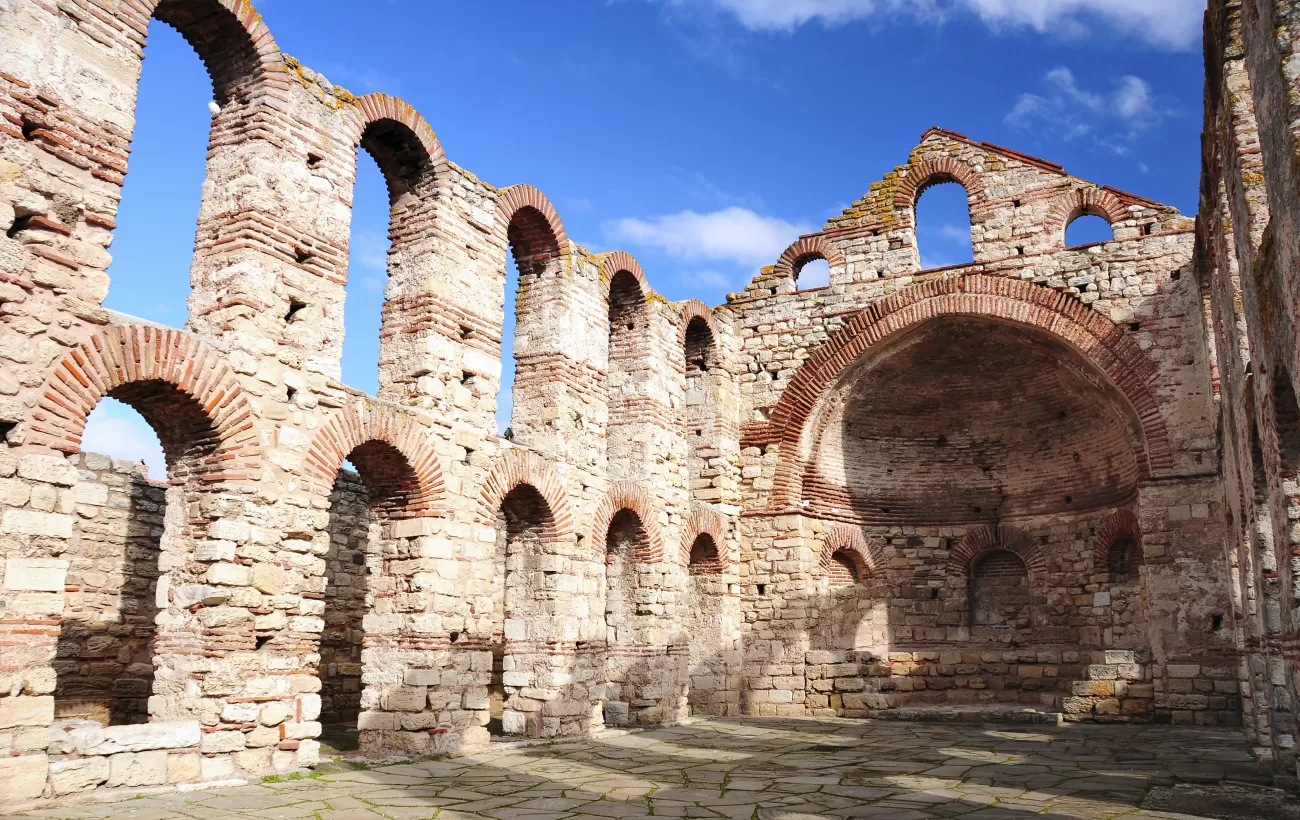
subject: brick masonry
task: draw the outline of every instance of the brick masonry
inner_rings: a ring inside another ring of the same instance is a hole
[[[0,747],[13,803],[98,789],[241,780],[315,765],[323,723],[357,726],[364,754],[403,757],[479,749],[495,734],[549,738],[714,714],[1241,724],[1260,755],[1293,777],[1298,689],[1293,526],[1300,439],[1295,328],[1300,189],[1293,161],[1300,118],[1281,67],[1295,52],[1292,2],[1213,0],[1208,18],[1205,159],[1200,217],[1069,175],[1060,165],[938,128],[822,231],[801,238],[721,306],[663,300],[630,253],[593,254],[571,241],[551,200],[531,185],[492,186],[454,163],[416,110],[384,93],[357,98],[282,52],[248,0],[19,0],[0,6],[0,24],[22,47],[0,51],[0,651]],[[151,18],[179,29],[209,69],[216,98],[185,329],[164,328],[102,309],[144,43]],[[368,397],[338,383],[356,150],[373,155],[389,184],[391,246],[376,395]],[[163,485],[79,447],[87,416],[105,395],[132,404],[158,432],[169,463]],[[974,262],[920,271],[913,207],[930,186],[958,182],[969,195]],[[520,268],[511,431],[496,433],[506,268],[511,254]],[[1114,240],[1066,248],[1066,226],[1084,213],[1108,220]],[[798,273],[813,258],[830,264],[830,285],[800,290]]]

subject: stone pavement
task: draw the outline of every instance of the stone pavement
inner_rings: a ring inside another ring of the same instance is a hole
[[[507,747],[451,759],[358,768],[334,762],[331,773],[210,791],[139,796],[113,803],[36,809],[18,816],[38,818],[99,818],[224,820],[229,818],[349,820],[490,818],[494,820],[604,820],[631,817],[756,818],[760,820],[873,817],[907,820],[936,817],[1165,818],[1194,816],[1140,809],[1149,789],[1185,783],[1213,784],[1224,779],[1246,784],[1266,782],[1237,731],[1156,726],[1031,726],[884,722],[834,719],[714,719],[688,725],[629,734],[611,732],[587,741]],[[1236,816],[1287,817],[1298,803],[1287,800],[1284,811]]]

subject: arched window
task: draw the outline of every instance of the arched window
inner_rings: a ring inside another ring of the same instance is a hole
[[[213,118],[208,108],[215,91],[202,61],[180,33],[166,23],[154,18],[149,23],[147,43],[137,95],[129,164],[116,217],[109,272],[111,281],[105,307],[179,328],[185,323],[191,284],[189,272],[194,251],[194,239],[206,169],[206,154]]]
[[[634,642],[634,630],[632,618],[637,612],[635,596],[637,588],[636,555],[647,548],[648,536],[639,516],[632,509],[621,509],[613,516],[606,537],[605,549],[606,567],[606,602],[605,613],[608,644],[629,644]]]
[[[806,260],[802,265],[797,265],[794,272],[797,290],[809,290],[824,287],[830,285],[830,270],[829,263],[825,258],[817,257]]]
[[[544,590],[534,589],[534,576],[545,548],[548,530],[553,524],[552,513],[542,494],[533,485],[521,484],[506,494],[498,511],[492,605],[492,645],[493,663],[489,683],[489,732],[494,735],[517,735],[527,732],[526,716],[517,712],[509,713],[505,705],[509,696],[504,683],[505,656],[510,648],[506,636],[511,624],[518,624],[524,639],[533,638],[528,625],[541,613],[537,596],[546,594]]]
[[[690,380],[693,376],[706,373],[715,365],[716,352],[714,336],[707,320],[699,316],[692,318],[688,324],[684,337],[685,362],[688,379],[688,391],[690,387]]]
[[[693,574],[717,574],[722,572],[723,566],[718,547],[712,536],[707,533],[701,533],[692,544],[689,559],[688,570]]]
[[[919,189],[915,206],[916,242],[920,269],[925,270],[973,262],[972,228],[969,201],[966,189],[956,179],[937,179]]]
[[[608,300],[609,339],[608,344],[608,390],[609,424],[613,435],[616,428],[634,421],[636,413],[635,398],[643,386],[643,363],[648,357],[648,316],[645,295],[635,275],[626,270],[620,270],[611,278]],[[611,441],[611,446],[616,448],[617,442]]]
[[[1028,627],[1028,609],[1030,602],[1030,590],[1028,570],[1023,560],[1015,553],[1004,550],[994,550],[977,559],[971,568],[969,583],[970,622],[972,626],[991,627]]]
[[[57,720],[94,720],[106,725],[147,723],[154,675],[154,626],[157,613],[157,582],[164,553],[173,567],[193,557],[186,519],[187,505],[203,490],[202,467],[221,441],[201,403],[169,384],[148,379],[113,388],[90,415],[82,439],[82,452],[70,458],[79,473],[76,523],[60,557],[68,561],[64,610],[55,661],[55,716]]]
[[[1075,247],[1113,240],[1114,236],[1111,224],[1101,215],[1088,212],[1084,212],[1077,216],[1068,223],[1066,230],[1066,247]]]
[[[341,469],[331,490],[328,529],[330,541],[325,557],[324,630],[320,640],[321,721],[335,747],[357,748],[357,719],[362,709],[364,617],[375,593],[402,595],[412,593],[408,579],[387,575],[384,562],[410,553],[408,546],[392,538],[391,525],[402,517],[410,500],[420,495],[418,476],[404,455],[389,443],[371,440],[353,449],[345,461],[356,470]],[[273,619],[259,628],[259,640],[272,640],[282,626]]]
[[[389,277],[390,225],[390,199],[383,174],[370,151],[357,151],[356,173],[352,196],[352,215],[345,302],[341,319],[344,329],[340,375],[345,384],[373,395],[378,392],[379,376],[381,319]],[[319,320],[319,313],[303,302],[303,308],[288,321],[305,326],[293,332],[307,330],[311,323]]]
[[[526,442],[529,431],[540,424],[539,420],[519,416],[520,407],[528,408],[534,395],[540,396],[546,390],[550,372],[546,367],[533,367],[529,360],[534,354],[545,355],[545,350],[535,350],[545,332],[546,314],[540,300],[530,298],[540,287],[548,272],[562,264],[560,240],[544,213],[531,205],[522,205],[511,216],[507,232],[513,263],[507,265],[504,301],[504,322],[501,347],[502,373],[497,400],[497,423],[502,432],[509,430]],[[526,350],[519,345],[525,339],[531,347]]]

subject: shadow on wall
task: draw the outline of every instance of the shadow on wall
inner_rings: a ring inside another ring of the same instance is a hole
[[[157,580],[167,506],[165,486],[148,480],[131,464],[91,453],[71,457],[81,471],[83,481],[78,490],[81,513],[64,559],[69,561],[64,614],[53,668],[57,675],[55,719],[60,721],[91,720],[107,726],[149,722],[148,699],[152,693]]]

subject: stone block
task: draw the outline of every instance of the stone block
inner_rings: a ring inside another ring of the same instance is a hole
[[[22,726],[44,726],[54,722],[54,700],[53,696],[23,696],[0,698],[0,729],[7,729]]]
[[[200,757],[200,779],[204,782],[209,782],[229,780],[235,778],[235,768],[233,760],[227,756],[218,756],[214,757]]]
[[[52,762],[49,767],[50,781],[55,797],[94,789],[108,780],[110,773],[110,759],[106,757],[85,757]]]
[[[44,753],[12,757],[0,757],[0,783],[4,784],[0,792],[0,805],[13,804],[37,799],[43,796],[46,789],[50,766],[48,756]]]
[[[168,756],[167,782],[172,784],[190,783],[200,781],[202,774],[202,756],[197,753],[181,753]]]
[[[238,731],[218,731],[204,733],[200,745],[200,751],[206,754],[228,753],[240,751],[245,748],[245,738],[243,733]]]
[[[386,710],[393,711],[418,712],[424,710],[427,703],[427,690],[423,687],[414,687],[404,686],[388,694],[385,700]]]
[[[206,581],[210,584],[225,586],[248,586],[251,581],[251,571],[246,567],[229,563],[217,563],[209,566],[206,575]]]
[[[120,753],[109,757],[109,774],[107,783],[108,787],[123,786],[142,786],[159,785],[167,783],[168,767],[168,752],[162,749],[153,751]]]
[[[178,721],[106,727],[95,726],[75,729],[69,734],[79,754],[92,755],[108,755],[123,752],[134,752],[161,749],[182,749],[199,747],[202,729],[197,721]]]
[[[64,592],[65,584],[69,561],[61,559],[15,558],[8,559],[5,563],[3,589],[14,591]]]
[[[407,686],[437,686],[441,683],[442,671],[435,669],[409,669],[404,672],[403,681]]]
[[[252,570],[252,583],[254,587],[265,594],[278,595],[284,590],[286,583],[286,574],[284,569],[274,564],[260,563],[254,566]]]
[[[74,518],[70,515],[25,509],[6,509],[0,520],[0,532],[6,534],[56,537],[64,539],[71,538],[73,532]]]
[[[20,478],[67,487],[72,487],[78,482],[79,474],[75,466],[64,457],[32,454],[21,457],[18,464],[18,474]]]

